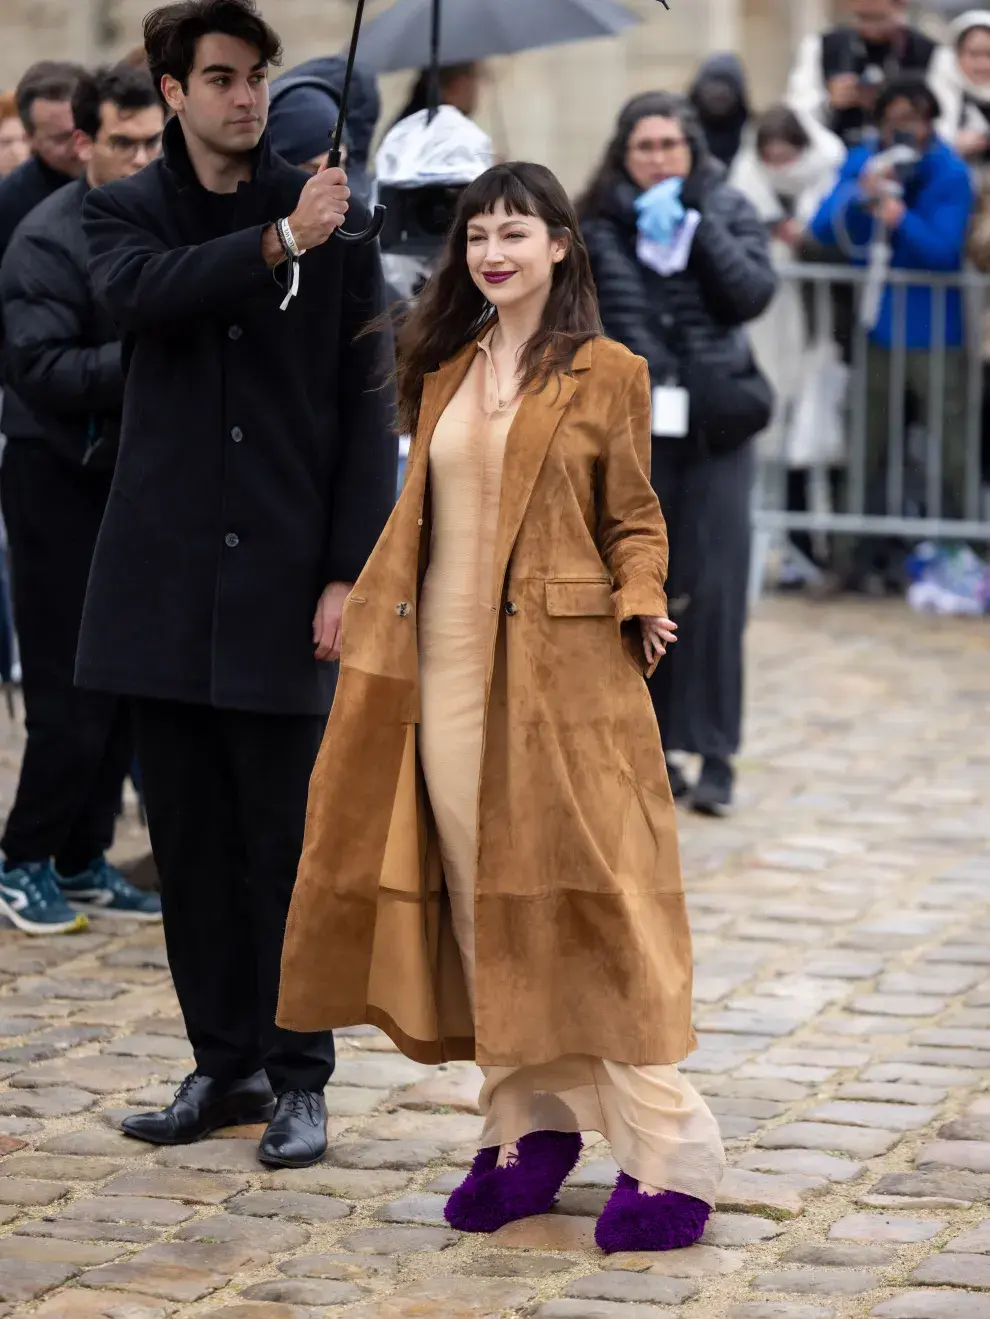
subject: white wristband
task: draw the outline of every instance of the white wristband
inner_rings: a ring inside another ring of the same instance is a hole
[[[285,246],[291,255],[298,258],[303,254],[303,250],[299,246],[291,229],[289,221],[286,217],[278,222],[280,232],[282,236]]]

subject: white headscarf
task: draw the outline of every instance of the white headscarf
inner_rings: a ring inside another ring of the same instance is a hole
[[[964,75],[958,63],[958,52],[960,44],[967,33],[977,28],[984,28],[990,31],[990,9],[975,9],[966,12],[953,21],[949,29],[953,51],[957,54],[957,76],[959,85],[964,93],[982,105],[990,105],[990,82],[981,84],[972,83]]]

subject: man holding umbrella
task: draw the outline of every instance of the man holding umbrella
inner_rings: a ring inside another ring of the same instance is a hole
[[[159,872],[169,961],[197,1066],[166,1110],[125,1120],[127,1134],[156,1144],[184,1144],[230,1123],[269,1122],[258,1153],[268,1165],[303,1167],[326,1151],[324,1087],[335,1064],[332,1035],[285,1032],[274,1023],[283,932],[300,850],[308,782],[333,692],[343,601],[385,524],[394,496],[397,457],[389,389],[391,346],[387,330],[363,333],[385,308],[378,249],[333,237],[349,211],[346,177],[333,167],[309,177],[274,155],[266,131],[269,101],[267,70],[280,56],[279,40],[250,0],[181,0],[151,13],[144,23],[149,66],[174,116],[165,129],[163,156],[140,175],[89,194],[84,215],[95,287],[124,333],[128,370],[119,460],[93,566],[80,643],[77,679],[83,687],[131,696],[152,841]]]

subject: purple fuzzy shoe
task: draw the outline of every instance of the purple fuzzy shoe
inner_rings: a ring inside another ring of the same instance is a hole
[[[616,1186],[596,1225],[595,1239],[599,1247],[607,1254],[623,1251],[652,1252],[686,1248],[701,1238],[711,1211],[707,1203],[677,1192],[666,1191],[653,1195],[641,1193],[636,1180],[620,1172]]]
[[[517,1143],[518,1155],[508,1166],[497,1167],[498,1147],[488,1147],[479,1152],[466,1179],[451,1195],[445,1207],[445,1219],[455,1228],[463,1232],[490,1233],[517,1219],[548,1212],[554,1204],[563,1183],[578,1161],[582,1147],[580,1134],[540,1131],[523,1136]]]

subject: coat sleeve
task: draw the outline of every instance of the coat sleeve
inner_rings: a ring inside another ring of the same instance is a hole
[[[615,619],[626,648],[642,672],[648,672],[638,621],[638,616],[666,616],[667,604],[664,588],[668,558],[668,543],[664,519],[650,481],[651,429],[651,390],[649,373],[645,362],[640,364],[613,411],[611,424],[599,459],[597,533],[598,550],[612,578]]]
[[[796,111],[808,113],[823,123],[827,122],[829,113],[828,93],[822,70],[822,39],[820,35],[810,34],[801,43],[789,79],[785,98],[788,105]]]
[[[134,332],[159,329],[241,300],[266,289],[277,295],[272,273],[262,256],[262,236],[267,226],[259,225],[196,245],[173,249],[143,221],[139,213],[111,185],[89,191],[83,206],[83,226],[88,246],[90,270],[96,296],[106,306],[122,331]]]
[[[849,242],[860,248],[869,243],[873,229],[873,218],[864,206],[859,186],[859,177],[869,157],[868,152],[856,151],[849,156],[833,189],[821,204],[811,223],[809,231],[816,241],[826,247],[838,246],[846,252]]]
[[[773,267],[767,230],[751,203],[740,193],[726,186],[718,189],[704,209],[691,252],[690,269],[698,278],[707,305],[727,325],[740,325],[756,319],[768,306],[777,288],[777,278]]]
[[[627,251],[621,237],[607,220],[593,220],[586,225],[584,235],[589,251],[603,326],[608,337],[624,345],[647,361],[652,379],[660,383],[669,375],[677,375],[677,362],[651,327],[647,299],[639,266],[632,254]]]
[[[346,248],[340,346],[338,413],[339,452],[331,478],[329,531],[324,566],[325,581],[356,582],[385,526],[395,502],[398,464],[398,439],[395,428],[393,331],[389,317],[378,245],[374,243]]]
[[[114,342],[98,346],[85,346],[85,320],[91,297],[81,271],[62,246],[39,234],[20,231],[14,235],[0,274],[0,296],[4,309],[6,378],[24,401],[47,412],[77,417],[118,411],[122,404],[124,384],[120,343]]]
[[[973,192],[969,170],[960,162],[940,183],[924,214],[909,208],[896,232],[894,239],[899,255],[906,256],[913,267],[936,271],[957,271],[964,254],[973,208]]]

